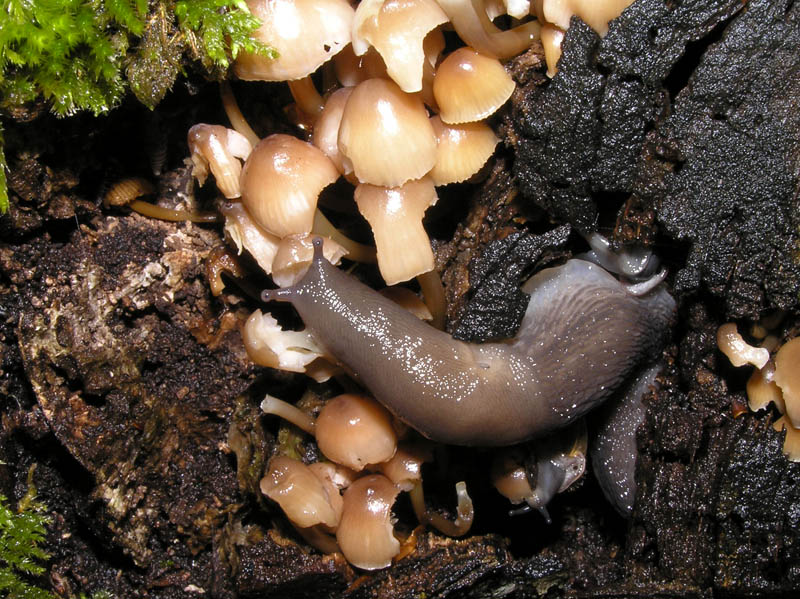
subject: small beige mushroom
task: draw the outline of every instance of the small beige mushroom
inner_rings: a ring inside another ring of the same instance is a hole
[[[793,427],[791,423],[786,416],[782,416],[773,423],[773,429],[779,432],[785,431],[785,437],[783,447],[783,453],[793,462],[800,462],[800,430]]]
[[[403,442],[399,445],[395,454],[391,459],[380,464],[379,468],[381,472],[403,491],[410,491],[418,481],[421,481],[422,464],[433,460],[433,455],[431,447],[427,442]]]
[[[579,17],[602,37],[608,32],[608,26],[609,22],[619,16],[625,8],[632,4],[634,0],[542,0],[542,11],[544,19],[564,30],[569,28],[571,16],[575,15]]]
[[[306,273],[313,259],[313,236],[309,234],[289,235],[281,240],[274,258],[272,268],[272,279],[280,287],[289,287],[296,284]],[[346,250],[336,242],[323,236],[323,256],[334,265],[338,265],[342,257],[347,254]]]
[[[401,185],[407,181],[422,177],[434,166],[436,159],[436,139],[423,104],[419,98],[405,93],[391,80],[371,79],[357,85],[346,102],[340,125],[338,143],[346,172],[353,171],[360,182],[389,187]]]
[[[520,456],[516,453],[507,451],[498,455],[493,462],[491,476],[493,484],[499,493],[505,497],[513,504],[521,504],[534,495],[528,478],[526,470],[522,465]]]
[[[768,381],[761,369],[756,369],[753,372],[746,385],[746,392],[748,399],[748,405],[751,411],[758,411],[767,408],[770,403],[774,404],[780,413],[784,414],[786,409],[781,391],[773,379]]]
[[[369,46],[374,46],[383,59],[389,75],[404,92],[411,93],[422,90],[423,66],[426,59],[423,42],[427,34],[449,19],[434,0],[362,0],[356,11],[353,28],[353,51],[358,56],[365,54]]]
[[[321,524],[332,529],[338,527],[342,514],[342,506],[339,497],[339,492],[331,493],[322,480],[307,466],[301,462],[285,456],[276,456],[270,460],[267,473],[260,483],[262,493],[278,503],[288,518],[297,526],[305,528]]]
[[[188,133],[188,143],[193,164],[193,176],[203,185],[210,169],[215,178],[216,183],[221,193],[228,199],[240,197],[240,190],[239,183],[242,167],[238,159],[246,160],[252,150],[252,146],[246,137],[234,130],[218,125],[201,124],[192,126]]]
[[[316,422],[316,435],[319,448],[326,457],[355,471],[360,471],[370,464],[377,464],[391,459],[397,449],[397,439],[389,412],[375,400],[364,395],[344,394],[330,399],[322,408]]]
[[[433,93],[440,110],[441,120],[446,123],[463,123],[481,120],[491,115],[508,100],[515,88],[515,83],[497,59],[481,55],[472,48],[464,47],[453,52],[444,59],[437,69],[433,83]]]
[[[374,78],[388,78],[385,64],[375,48],[370,47],[362,56],[356,56],[351,44],[335,57],[333,62],[337,79],[343,87],[353,87],[364,81]]]
[[[738,332],[736,324],[732,323],[728,323],[720,326],[717,332],[717,344],[720,351],[727,356],[732,364],[737,367],[750,363],[758,368],[763,368],[769,360],[770,354],[767,349],[755,347],[747,343]]]
[[[536,21],[530,21],[508,30],[502,31],[491,22],[487,13],[484,0],[436,0],[440,6],[447,15],[460,38],[469,46],[480,52],[484,55],[501,59],[510,58],[526,51],[539,36],[540,24]]]
[[[433,116],[431,121],[437,140],[437,160],[429,175],[436,186],[465,181],[478,172],[492,155],[499,140],[490,127],[483,121],[458,124],[444,124],[439,116]]]
[[[337,90],[328,98],[322,111],[314,124],[312,138],[313,145],[320,149],[333,162],[340,173],[344,173],[343,159],[338,146],[339,129],[345,105],[353,89],[352,87],[344,87]]]
[[[422,219],[427,208],[437,202],[437,196],[433,182],[428,176],[422,179],[410,181],[400,187],[391,188],[362,184],[356,188],[354,196],[360,212],[370,224],[375,238],[379,269],[387,285],[393,285],[410,279],[418,275],[433,270],[434,260],[429,238],[422,224]]]
[[[781,390],[785,404],[786,416],[794,428],[800,428],[800,337],[796,337],[784,344],[778,351],[775,357],[775,370],[773,379]]]
[[[393,534],[392,515],[391,510],[399,490],[392,482],[383,475],[373,474],[354,481],[343,494],[344,506],[341,519],[336,534],[336,539],[347,561],[360,569],[373,570],[388,567],[400,550],[400,544]]]
[[[240,79],[251,80],[280,81],[300,79],[309,75],[350,43],[354,11],[346,0],[248,0],[247,4],[252,14],[261,21],[261,25],[252,36],[277,51],[278,57],[274,58],[241,51],[234,62],[234,72]]]
[[[337,180],[340,174],[332,161],[315,146],[285,134],[273,134],[262,140],[254,149],[244,166],[241,177],[242,200],[253,220],[269,232],[281,238],[291,234],[311,232],[319,194],[324,188]]]
[[[269,314],[264,314],[257,310],[250,315],[242,329],[243,342],[249,358],[257,364],[281,370],[306,374],[318,382],[326,381],[341,370],[335,365],[335,360],[326,354],[324,350],[317,345],[311,334],[305,331],[291,331],[283,330],[275,319]]]
[[[250,253],[265,273],[269,275],[272,271],[272,264],[280,241],[278,237],[266,231],[254,221],[241,202],[237,201],[222,202],[219,209],[225,220],[224,230],[236,246],[239,254],[245,249]]]

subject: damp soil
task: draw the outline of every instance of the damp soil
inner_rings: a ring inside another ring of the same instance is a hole
[[[632,516],[625,520],[608,505],[591,473],[550,504],[550,525],[537,513],[508,516],[510,505],[490,488],[491,452],[453,448],[426,471],[426,491],[432,504],[452,510],[453,482],[465,479],[476,506],[474,530],[459,540],[416,527],[406,499],[396,505],[405,556],[388,569],[369,573],[354,570],[338,555],[322,555],[308,547],[257,487],[267,459],[279,444],[291,443],[308,459],[318,450],[258,414],[263,393],[315,402],[338,391],[334,384],[309,384],[305,378],[254,366],[243,351],[239,327],[258,303],[230,281],[219,298],[210,294],[205,262],[224,241],[219,226],[161,222],[103,206],[102,196],[114,182],[127,177],[148,177],[158,190],[149,200],[171,207],[213,208],[212,186],[194,190],[186,159],[185,133],[194,122],[224,123],[215,86],[194,80],[175,89],[154,113],[128,103],[101,120],[82,116],[60,121],[34,109],[30,119],[4,119],[11,207],[0,223],[0,492],[15,502],[26,494],[30,479],[49,512],[47,574],[36,582],[65,598],[106,591],[117,597],[184,598],[353,597],[796,597],[800,588],[800,467],[783,456],[781,435],[772,429],[777,413],[746,411],[746,368],[734,369],[716,349],[716,329],[733,320],[743,332],[764,316],[779,342],[800,332],[800,269],[797,254],[800,203],[800,2],[723,0],[685,3],[639,0],[614,22],[603,40],[576,18],[566,36],[558,77],[548,81],[539,47],[509,64],[519,88],[494,123],[504,140],[481,183],[446,187],[427,219],[448,301],[448,330],[459,338],[477,341],[513,336],[527,301],[518,286],[531,273],[587,250],[583,235],[599,230],[620,250],[636,245],[650,247],[668,269],[667,284],[678,302],[678,321],[665,348],[659,388],[645,396],[646,416],[638,431],[637,494]],[[280,85],[233,86],[259,134],[291,130],[281,111],[289,99]],[[328,206],[331,219],[368,242],[363,222],[333,197]],[[251,267],[251,285],[266,286],[270,280]],[[377,273],[358,266],[356,275],[377,282]]]

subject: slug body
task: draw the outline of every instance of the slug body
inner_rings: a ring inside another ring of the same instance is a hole
[[[264,301],[289,301],[296,308],[312,335],[390,411],[429,439],[449,444],[479,446],[511,445],[561,429],[599,404],[617,388],[641,361],[659,351],[675,310],[675,302],[660,285],[639,298],[598,265],[576,259],[533,276],[522,288],[532,296],[517,337],[508,342],[477,344],[463,342],[427,325],[396,304],[329,264],[321,255],[321,244],[315,240],[315,258],[305,277],[294,287],[263,292]]]
[[[618,400],[608,402],[600,411],[599,418],[591,448],[592,469],[608,501],[622,516],[629,518],[633,510],[636,491],[635,470],[638,452],[636,437],[638,427],[645,420],[646,408],[642,401],[643,396],[656,385],[656,378],[663,368],[663,363],[655,363],[639,373],[617,394]]]

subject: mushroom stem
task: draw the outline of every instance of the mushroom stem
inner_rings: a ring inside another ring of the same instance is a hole
[[[294,525],[295,529],[306,542],[324,554],[333,554],[341,551],[334,536],[321,530],[319,526],[315,526],[304,528]]]
[[[510,58],[528,49],[533,41],[540,38],[540,24],[536,21],[531,21],[505,31],[499,29],[489,19],[485,9],[484,0],[437,0],[440,6],[448,16],[456,31],[466,44],[481,54],[500,59]]]
[[[329,238],[343,247],[347,250],[346,258],[356,262],[375,264],[377,260],[375,248],[361,244],[350,239],[340,232],[325,216],[318,208],[314,215],[312,231],[317,235]]]
[[[468,494],[465,482],[461,481],[456,484],[457,504],[457,517],[452,521],[438,513],[430,511],[425,504],[423,487],[421,479],[414,485],[409,494],[415,514],[420,522],[432,526],[447,536],[456,537],[463,536],[470,530],[474,517],[474,509],[472,501]]]
[[[193,212],[185,210],[164,208],[141,200],[133,200],[127,206],[131,209],[145,216],[162,220],[177,222],[188,221],[199,223],[215,223],[220,221],[220,217],[217,213],[209,212]]]
[[[417,280],[422,291],[425,304],[431,312],[432,318],[430,324],[438,329],[443,330],[445,325],[446,311],[446,301],[444,289],[439,273],[435,269],[418,275]]]
[[[293,405],[270,395],[266,395],[260,406],[264,413],[278,416],[291,423],[308,433],[314,436],[316,425],[315,420],[309,415]]]
[[[310,75],[300,79],[288,81],[288,85],[292,95],[301,111],[310,116],[315,118],[322,112],[324,105],[323,99],[317,90]]]
[[[229,82],[224,81],[220,83],[220,93],[224,109],[233,128],[235,130],[244,136],[250,141],[251,145],[255,146],[260,140],[259,136],[255,133],[248,123],[241,111],[237,101],[236,100]]]

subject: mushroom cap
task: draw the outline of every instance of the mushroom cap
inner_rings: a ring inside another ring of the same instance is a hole
[[[800,337],[796,337],[783,345],[778,351],[775,357],[775,367],[774,380],[782,392],[786,410],[786,415],[794,428],[800,428],[800,367]]]
[[[237,247],[239,254],[245,249],[251,254],[258,264],[266,274],[271,274],[273,261],[280,241],[278,237],[266,231],[255,222],[240,201],[228,201],[221,204],[220,211],[223,215],[225,220],[224,227],[225,231]]]
[[[341,513],[341,505],[333,506],[328,490],[323,482],[308,466],[297,460],[284,456],[276,456],[270,461],[267,473],[260,483],[262,493],[278,503],[289,519],[298,526],[304,528],[320,524],[333,528],[339,524]],[[339,493],[336,489],[334,501],[337,500]]]
[[[272,315],[256,310],[250,315],[242,329],[242,337],[246,352],[251,360],[257,364],[285,371],[312,374],[307,370],[315,360],[327,357],[324,351],[318,347],[310,333],[306,331],[283,330]],[[313,377],[319,382],[328,379],[330,375],[324,378]]]
[[[500,494],[507,498],[511,503],[516,504],[522,503],[533,496],[533,491],[525,469],[522,465],[524,457],[517,451],[512,449],[498,454],[493,461],[491,472],[492,483]]]
[[[440,117],[444,123],[463,123],[481,120],[491,115],[508,100],[515,88],[515,83],[497,59],[481,55],[471,48],[463,47],[453,52],[444,59],[437,69],[433,84],[433,93],[440,110]]]
[[[773,380],[767,380],[764,376],[761,369],[755,369],[751,375],[746,385],[746,392],[748,399],[748,405],[751,411],[758,411],[767,408],[770,403],[774,403],[779,412],[783,414],[786,412],[783,396],[779,387]]]
[[[779,432],[785,430],[785,437],[783,447],[783,453],[787,456],[790,461],[796,462],[800,462],[800,430],[793,427],[786,416],[782,416],[773,423],[773,429]]]
[[[272,270],[273,281],[280,287],[289,287],[296,284],[306,273],[313,259],[313,236],[309,234],[295,234],[283,238],[280,242],[273,261]],[[348,253],[342,246],[329,238],[323,236],[323,256],[334,265],[339,265],[341,258]]]
[[[316,428],[316,438],[320,449],[328,459],[360,472],[369,464],[377,464],[390,459],[395,453],[397,446],[397,439],[389,412],[375,400],[364,395],[344,394],[333,398],[324,405],[317,419]]]
[[[398,448],[394,456],[389,460],[380,465],[380,471],[395,484],[404,491],[409,491],[413,486],[415,482],[421,480],[422,463],[433,460],[432,448],[426,443],[415,443],[403,442]]]
[[[354,10],[346,0],[246,0],[252,14],[261,20],[262,25],[251,35],[276,50],[280,56],[276,58],[270,58],[247,52],[240,52],[234,64],[234,71],[239,78],[249,80],[281,81],[299,79],[309,75],[344,48],[350,41]]]
[[[400,544],[393,534],[393,528],[391,520],[391,510],[399,490],[389,479],[382,475],[374,474],[357,479],[349,486],[343,496],[344,506],[341,519],[336,534],[337,541],[346,559],[353,565],[359,568],[370,570],[387,567],[400,550]]]
[[[250,142],[243,135],[236,131],[219,125],[212,125],[200,123],[191,127],[188,133],[188,143],[194,168],[192,172],[202,186],[210,168],[220,192],[228,199],[240,197],[240,184],[241,164],[237,158],[244,160],[248,157],[252,149]]]
[[[285,134],[274,134],[261,140],[252,151],[242,170],[241,181],[242,200],[253,220],[269,232],[280,237],[298,233],[309,233],[312,227],[318,196],[325,187],[338,179],[339,173],[332,161],[315,146]]]
[[[338,141],[339,149],[344,157],[345,173],[352,169],[360,182],[386,186],[398,186],[409,180],[421,178],[434,166],[436,159],[436,139],[423,104],[419,98],[405,93],[392,81],[383,79],[370,79],[357,85],[346,102],[340,126]]]
[[[390,286],[434,269],[434,260],[429,238],[422,224],[422,220],[425,210],[437,201],[436,191],[432,180],[428,176],[393,188],[362,184],[356,188],[354,195],[359,210],[371,226],[376,245],[378,265],[385,282]]]
[[[490,127],[483,121],[458,124],[444,124],[439,116],[433,116],[431,121],[437,140],[437,161],[429,175],[435,186],[464,181],[479,171],[493,153],[499,140]]]
[[[602,37],[607,33],[609,22],[620,15],[623,10],[633,3],[633,0],[543,0],[542,5],[542,13],[545,20],[565,30],[569,28],[571,16],[575,15],[579,17]]]
[[[413,93],[422,90],[423,64],[426,58],[422,43],[428,33],[449,19],[434,0],[362,0],[356,11],[353,29],[353,48],[356,55],[364,55],[369,45],[374,46],[383,59],[389,75],[404,92]]]
[[[373,48],[368,49],[365,54],[358,56],[353,52],[352,43],[336,56],[333,61],[337,79],[342,86],[353,87],[366,80],[373,78],[387,78],[386,65],[378,52]]]
[[[312,143],[331,159],[340,173],[344,173],[343,159],[338,146],[339,129],[345,105],[353,89],[352,87],[343,87],[332,93],[326,101],[322,111],[313,126]]]

